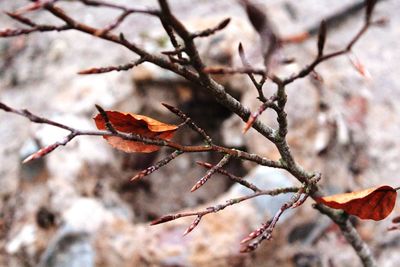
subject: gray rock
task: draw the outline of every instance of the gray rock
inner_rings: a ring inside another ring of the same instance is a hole
[[[43,170],[45,166],[45,163],[44,158],[40,158],[36,160],[23,164],[22,161],[30,155],[36,152],[40,149],[40,147],[37,141],[31,138],[28,138],[23,144],[19,152],[21,165],[20,166],[20,171],[21,179],[28,181],[32,180],[40,174]]]
[[[288,187],[294,186],[293,180],[288,173],[281,170],[276,169],[263,166],[256,166],[245,178],[246,180],[254,184],[264,190]],[[249,200],[250,204],[256,209],[256,214],[261,223],[265,221],[265,217],[274,215],[284,203],[289,201],[293,195],[291,192],[290,194],[282,194],[275,196],[262,196]],[[228,194],[229,196],[233,195],[242,196],[251,194],[253,191],[239,184],[233,185]],[[295,210],[292,209],[285,211],[280,220],[282,221],[294,214]]]
[[[60,232],[50,243],[48,247],[42,256],[39,265],[41,267],[88,267],[95,266],[95,261],[94,259],[95,255],[94,248],[93,248],[88,234],[84,232],[76,232],[67,228],[63,228]]]

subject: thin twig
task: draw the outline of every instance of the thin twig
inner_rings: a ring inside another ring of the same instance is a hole
[[[265,82],[264,76],[265,78],[265,73],[261,75],[263,75],[263,77],[260,82],[257,82],[253,74],[254,73],[248,73],[247,72],[248,76],[256,88],[258,92],[259,96],[259,100],[263,102],[267,101],[267,100],[263,93],[262,88]],[[251,66],[247,59],[245,55],[244,49],[241,43],[239,43],[238,49],[239,55],[243,64],[244,68],[251,69]]]
[[[220,161],[218,164],[209,169],[205,175],[192,187],[191,192],[193,192],[195,191],[205,184],[211,177],[211,176],[228,163],[231,158],[231,156],[229,155],[225,155]]]
[[[192,119],[183,112],[177,108],[172,106],[165,103],[162,103],[162,105],[168,109],[170,111],[182,119],[186,125],[187,125],[195,131],[201,136],[203,137],[206,143],[210,145],[212,144],[212,140],[210,136],[201,128],[196,124],[194,123]]]
[[[206,145],[202,146],[190,145],[183,145],[167,140],[156,138],[151,138],[140,135],[139,134],[119,132],[113,133],[109,131],[96,131],[80,130],[33,114],[27,110],[20,110],[12,108],[0,102],[0,109],[23,116],[36,123],[46,124],[54,126],[71,132],[71,138],[62,143],[63,146],[77,136],[114,136],[119,137],[125,140],[146,143],[144,144],[154,145],[162,147],[169,147],[187,153],[204,152],[208,152],[212,151],[226,155],[230,155],[232,157],[255,162],[261,165],[277,168],[283,168],[282,164],[277,161],[270,160],[255,154],[251,154],[246,152],[217,145]]]
[[[123,65],[113,66],[92,68],[84,70],[78,72],[78,74],[84,75],[91,74],[100,74],[108,72],[117,71],[125,71],[133,68],[141,64],[146,61],[146,59],[142,57],[137,60]]]
[[[153,165],[141,171],[133,177],[132,176],[131,181],[133,181],[141,179],[146,176],[149,175],[163,166],[167,164],[171,161],[173,160],[180,155],[184,153],[185,152],[177,150],[175,151],[166,157],[159,161]]]
[[[110,120],[107,114],[104,109],[100,106],[96,104],[95,106],[96,108],[99,112],[105,123],[106,129],[112,133],[116,134],[118,133],[116,129],[114,127],[110,121]]]
[[[271,239],[273,231],[282,214],[288,209],[292,207],[295,203],[297,203],[305,189],[302,187],[297,191],[289,201],[282,205],[280,209],[276,213],[272,219],[268,224],[268,227],[265,228],[263,232],[259,235],[258,239],[242,247],[241,252],[247,252],[254,251],[262,242],[262,241]]]
[[[205,210],[190,212],[179,213],[170,215],[166,215],[162,217],[151,222],[151,225],[155,225],[167,222],[178,219],[183,217],[198,216],[203,216],[210,213],[215,213],[226,208],[226,207],[231,206],[244,201],[260,196],[265,195],[275,196],[281,194],[297,192],[300,189],[296,187],[290,187],[286,188],[282,188],[270,190],[265,190],[248,195],[236,198],[231,199],[226,201],[225,204],[221,204],[206,208]]]
[[[255,192],[261,192],[262,190],[255,185],[249,182],[242,178],[232,174],[225,170],[221,168],[220,168],[216,170],[217,172],[222,174],[226,176],[233,181],[242,185],[254,191]],[[211,163],[197,161],[196,163],[199,165],[204,167],[210,169],[214,167],[214,165],[210,164]]]

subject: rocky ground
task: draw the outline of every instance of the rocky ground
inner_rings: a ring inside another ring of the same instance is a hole
[[[150,228],[148,222],[160,216],[184,209],[200,209],[246,192],[237,185],[233,185],[221,176],[216,176],[200,190],[190,194],[191,187],[205,171],[195,164],[196,160],[218,162],[218,156],[205,154],[184,155],[142,181],[130,183],[130,177],[168,154],[166,150],[144,155],[126,154],[114,150],[101,138],[81,137],[41,159],[25,165],[20,162],[32,152],[63,137],[65,133],[49,126],[36,125],[16,115],[0,112],[0,266],[282,266],[360,266],[359,260],[335,226],[311,208],[312,200],[290,213],[279,224],[271,242],[266,242],[255,254],[238,254],[240,240],[275,212],[289,196],[276,198],[265,197],[229,208],[220,213],[207,216],[195,230],[186,237],[181,237],[191,220],[182,220]],[[26,108],[35,113],[84,129],[93,129],[94,104],[99,104],[105,108],[147,115],[173,124],[179,121],[159,104],[163,102],[178,106],[209,132],[218,143],[233,146],[276,159],[277,154],[272,145],[253,130],[243,135],[241,121],[192,85],[165,71],[146,64],[128,72],[88,76],[75,75],[81,69],[125,63],[136,57],[123,48],[76,32],[36,34],[0,41],[0,100],[13,107]],[[362,77],[344,56],[320,65],[317,70],[324,82],[307,79],[299,80],[288,88],[289,140],[296,158],[306,169],[322,171],[324,189],[331,193],[355,190],[379,184],[398,186],[400,141],[397,137],[400,127],[399,88],[400,36],[400,1],[388,0],[377,4],[375,18],[388,18],[389,22],[384,27],[371,29],[354,48],[354,52],[369,72],[370,77]],[[209,39],[202,39],[198,44],[208,64],[241,65],[236,46],[242,42],[253,64],[260,63],[258,38],[237,1],[171,1],[174,11],[191,29],[202,29],[230,16],[233,22],[226,29]],[[278,32],[288,36],[318,24],[320,20],[348,6],[354,1],[294,1],[274,0],[257,2],[265,7]],[[380,266],[398,266],[400,232],[387,232],[393,217],[400,212],[397,206],[389,218],[379,222],[354,220],[359,232],[372,248]],[[135,40],[150,51],[166,50],[168,42],[158,21],[139,14],[128,19],[121,27],[127,37]],[[237,175],[246,175],[261,187],[268,188],[297,184],[288,174],[246,163],[235,162],[227,167]],[[282,57],[295,58],[295,62],[276,71],[289,74],[298,70],[313,59],[316,50],[315,37],[301,44],[289,45],[281,51]],[[362,23],[362,13],[355,13],[328,30],[328,51],[344,46]],[[258,107],[256,92],[245,76],[215,77],[237,98],[254,110]],[[79,4],[64,2],[63,6],[74,16],[91,25],[104,26],[116,14],[104,9],[83,10]],[[201,142],[196,135],[184,130],[175,139],[185,143]],[[0,10],[14,10],[27,2],[19,1],[0,1]],[[17,25],[4,15],[0,15],[0,29]],[[272,113],[265,112],[260,119],[271,125],[276,125]],[[156,1],[135,1],[135,6],[156,6]],[[41,21],[53,20],[42,13],[31,18]],[[119,0],[129,5],[131,1]]]

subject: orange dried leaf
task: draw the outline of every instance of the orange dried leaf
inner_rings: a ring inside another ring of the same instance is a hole
[[[170,140],[173,136],[178,126],[164,123],[146,116],[128,113],[124,113],[115,111],[105,111],[111,123],[116,130],[121,132],[138,134],[148,138],[157,138],[166,140]],[[103,136],[112,147],[129,153],[136,152],[150,153],[159,150],[160,147],[155,145],[151,145],[140,142],[125,140],[119,137],[113,136]],[[94,119],[97,127],[99,130],[103,130],[107,129],[104,119],[99,113]]]
[[[349,214],[357,216],[362,219],[382,220],[390,214],[395,205],[397,194],[395,189],[386,185],[376,187],[367,189],[360,191],[341,194],[317,198],[316,201],[335,209],[341,209],[345,211]]]

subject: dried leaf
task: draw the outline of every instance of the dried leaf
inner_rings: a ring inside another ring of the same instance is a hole
[[[128,113],[123,113],[115,111],[106,111],[107,116],[112,125],[116,130],[121,132],[138,134],[148,138],[157,138],[167,140],[172,138],[178,126],[174,125],[166,124],[146,116]],[[136,152],[142,152],[147,153],[159,150],[159,146],[147,144],[140,142],[125,140],[119,137],[113,136],[103,136],[112,147],[129,153]],[[94,118],[97,128],[100,130],[106,130],[107,128],[103,117],[99,114]]]
[[[341,209],[345,211],[349,214],[357,216],[362,219],[382,220],[390,214],[395,205],[397,194],[395,189],[386,185],[384,185],[360,191],[334,195],[316,199],[317,202],[322,203],[334,209]]]

